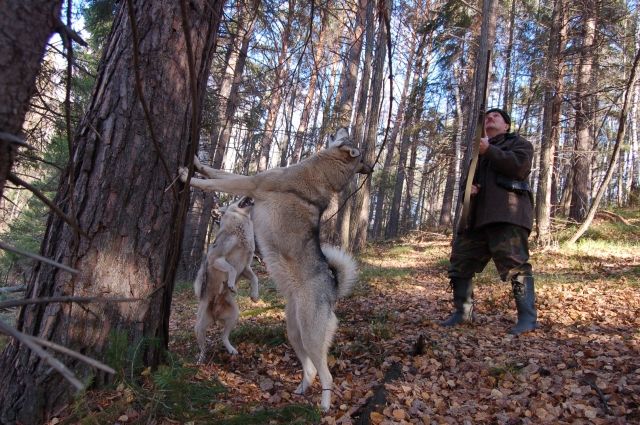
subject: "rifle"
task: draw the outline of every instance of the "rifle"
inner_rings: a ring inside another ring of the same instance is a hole
[[[484,126],[487,96],[488,92],[488,84],[490,68],[491,50],[488,50],[484,78],[484,83],[482,89],[482,95],[480,107],[478,114],[478,122],[476,128],[472,150],[472,159],[467,174],[461,216],[457,226],[458,233],[465,231],[470,225],[469,220],[471,205],[470,206],[471,196],[471,190],[478,162],[480,139],[486,137],[485,126]]]

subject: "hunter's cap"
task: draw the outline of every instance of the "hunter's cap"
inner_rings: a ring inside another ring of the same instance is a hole
[[[511,119],[508,113],[503,110],[499,108],[491,108],[486,111],[486,114],[488,114],[492,112],[498,112],[503,118],[506,124],[508,124],[510,128],[511,120]]]

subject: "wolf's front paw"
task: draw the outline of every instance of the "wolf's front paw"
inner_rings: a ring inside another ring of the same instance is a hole
[[[178,172],[180,179],[183,183],[186,182],[188,175],[188,168],[186,167],[179,167]]]

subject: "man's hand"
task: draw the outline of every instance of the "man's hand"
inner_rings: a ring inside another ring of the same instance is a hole
[[[479,155],[482,155],[486,152],[490,145],[488,139],[489,141],[488,137],[485,137],[480,139],[479,150]]]
[[[473,184],[471,187],[471,196],[474,196],[478,194],[480,190],[480,185]]]

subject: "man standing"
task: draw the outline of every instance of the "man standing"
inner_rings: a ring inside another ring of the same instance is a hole
[[[535,307],[534,279],[529,261],[528,238],[533,223],[533,206],[530,188],[526,179],[530,174],[533,155],[533,145],[517,134],[509,133],[511,117],[502,109],[494,108],[485,113],[485,130],[488,137],[482,138],[479,147],[479,160],[472,188],[470,218],[468,225],[454,237],[448,273],[453,292],[454,313],[440,325],[448,327],[473,320],[473,290],[472,279],[475,273],[480,273],[492,258],[502,280],[511,282],[517,310],[517,324],[508,332],[515,335],[534,330],[537,325],[537,313]]]

